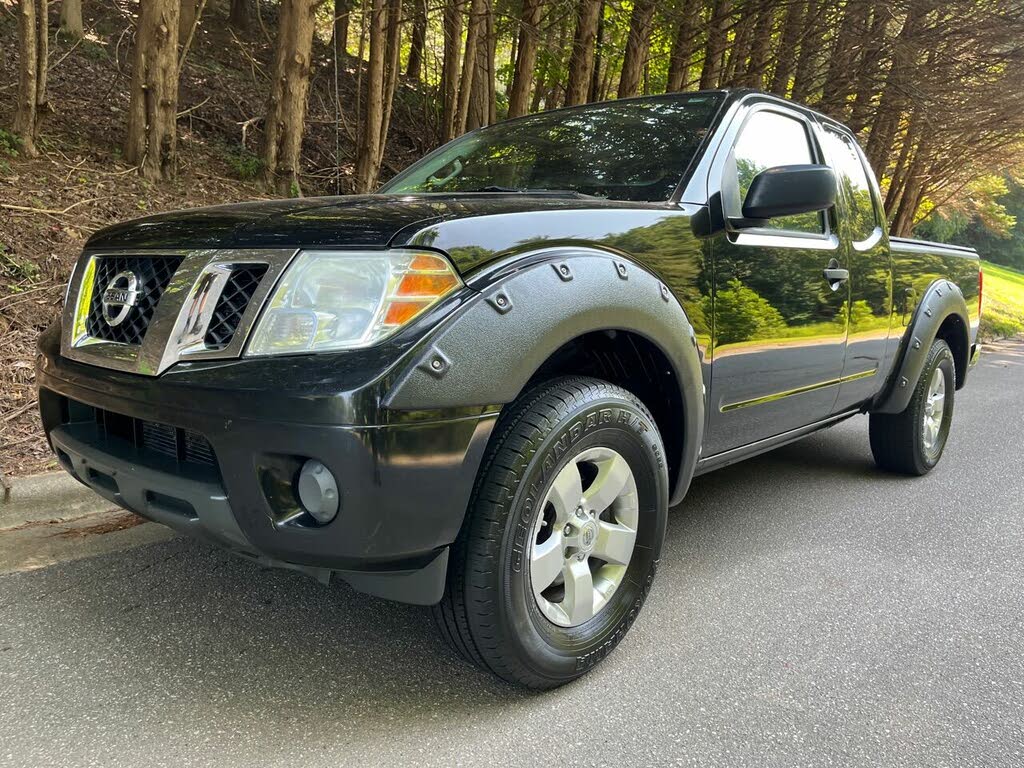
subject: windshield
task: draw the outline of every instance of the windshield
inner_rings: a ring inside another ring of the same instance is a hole
[[[387,193],[448,193],[494,191],[571,191],[615,200],[655,202],[669,200],[705,136],[722,97],[716,94],[676,95],[605,103],[539,114],[491,126],[456,139],[407,169],[379,191]]]

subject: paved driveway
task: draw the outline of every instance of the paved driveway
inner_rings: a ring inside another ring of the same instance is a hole
[[[928,478],[913,480],[882,475],[872,465],[862,417],[750,462],[701,478],[670,520],[664,563],[647,606],[625,643],[591,675],[561,690],[539,696],[509,688],[463,664],[436,639],[426,610],[371,600],[340,586],[327,589],[295,574],[263,571],[206,546],[179,537],[136,546],[125,530],[88,535],[127,537],[121,550],[0,577],[0,764],[281,766],[665,764],[1022,765],[1024,755],[1024,345],[1005,345],[985,355],[968,389],[958,395],[952,440],[941,467]]]

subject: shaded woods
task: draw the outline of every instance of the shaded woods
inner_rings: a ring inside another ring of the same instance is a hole
[[[1024,263],[1024,224],[1021,169],[1024,161],[1024,4],[1019,0],[845,0],[224,0],[0,0],[0,472],[36,471],[51,461],[33,410],[32,348],[39,333],[57,312],[70,265],[90,233],[110,223],[156,211],[271,196],[315,195],[369,191],[428,150],[468,130],[532,112],[600,100],[725,86],[759,88],[806,103],[847,123],[857,132],[880,178],[893,232],[945,238],[969,236],[989,252],[1010,248],[1003,263]]]
[[[860,134],[871,162],[885,187],[885,203],[895,234],[909,234],[918,220],[946,204],[964,205],[962,192],[986,177],[1007,175],[1020,160],[1024,118],[1024,7],[1018,0],[878,2],[874,0],[682,0],[673,2],[586,0],[220,0],[234,36],[263,35],[274,45],[269,59],[258,63],[265,77],[266,109],[253,126],[263,134],[259,160],[266,188],[282,196],[304,192],[303,138],[311,75],[319,67],[356,69],[355,98],[342,98],[328,86],[338,117],[352,127],[336,157],[343,189],[362,193],[375,189],[385,168],[393,109],[400,81],[428,102],[422,129],[431,145],[507,117],[591,101],[700,88],[754,87],[805,102],[847,123]],[[177,83],[190,43],[214,11],[205,0],[142,0],[133,22],[132,100],[125,127],[124,155],[148,179],[166,179],[175,175]],[[46,92],[48,0],[18,0],[11,7],[18,18],[20,40],[17,106],[12,127],[24,152],[32,155],[50,105]],[[64,2],[59,19],[67,36],[85,35],[80,0]]]

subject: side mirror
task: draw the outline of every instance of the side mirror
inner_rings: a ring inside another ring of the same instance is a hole
[[[768,168],[755,176],[746,195],[742,208],[743,220],[731,221],[735,226],[746,227],[757,226],[764,221],[776,217],[826,210],[835,204],[837,192],[836,180],[832,169],[823,165],[787,165]]]

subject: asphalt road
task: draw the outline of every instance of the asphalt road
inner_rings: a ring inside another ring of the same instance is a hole
[[[462,663],[436,639],[427,611],[363,598],[342,586],[325,588],[299,575],[265,571],[206,546],[179,537],[0,577],[0,765],[216,765],[220,766],[721,764],[794,765],[1023,765],[1024,749],[1024,345],[1006,345],[986,355],[957,401],[951,444],[938,471],[914,481],[880,474],[871,464],[865,418],[855,419],[789,447],[700,479],[670,520],[663,564],[647,606],[624,643],[590,676],[541,696],[511,689]]]

